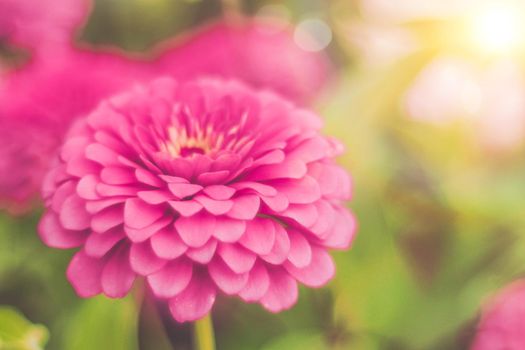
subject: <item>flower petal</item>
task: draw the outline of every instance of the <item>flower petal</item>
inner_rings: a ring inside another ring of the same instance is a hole
[[[170,183],[169,182],[168,187],[171,193],[175,195],[178,199],[182,199],[187,197],[192,196],[201,191],[204,188],[200,185],[188,183]]]
[[[274,196],[278,194],[277,190],[270,186],[260,183],[256,182],[244,181],[240,181],[242,182],[237,182],[232,184],[231,187],[232,187],[238,190],[251,190],[260,194],[260,195],[267,196]]]
[[[190,217],[202,210],[203,206],[199,203],[196,202],[192,200],[188,200],[190,201],[168,201],[169,205],[181,215],[186,217]]]
[[[123,223],[123,205],[116,205],[105,209],[93,215],[91,222],[91,228],[96,232],[104,232],[110,229]]]
[[[233,201],[229,200],[215,200],[208,197],[204,195],[198,195],[194,197],[195,201],[203,205],[204,208],[210,213],[214,215],[221,215],[225,214],[231,210],[233,206]]]
[[[335,249],[347,249],[350,245],[355,235],[357,225],[354,216],[345,209],[336,209],[336,220],[332,230],[330,231],[326,238],[322,239],[322,244],[327,247]]]
[[[180,259],[167,263],[163,268],[157,272],[147,276],[148,283],[155,295],[160,298],[171,298],[177,295],[187,287],[192,277],[193,271],[192,263],[185,259]]]
[[[100,174],[101,180],[108,184],[116,184],[114,185],[129,184],[136,183],[136,179],[134,174],[132,170],[128,168],[111,166],[113,167],[107,167],[103,168]]]
[[[319,215],[315,205],[313,204],[291,204],[286,210],[278,214],[280,215],[292,219],[304,227],[309,227],[313,225],[318,221]]]
[[[252,268],[256,260],[256,255],[237,244],[232,244],[222,243],[219,247],[218,253],[231,270],[232,269],[235,272],[240,274],[248,271]]]
[[[235,192],[236,190],[233,188],[228,186],[220,185],[211,185],[213,186],[208,186],[204,189],[204,193],[213,199],[218,200],[227,200],[231,198]]]
[[[72,195],[75,191],[76,183],[73,181],[67,181],[59,186],[53,193],[51,207],[53,211],[59,213],[65,200]]]
[[[263,307],[270,311],[276,313],[288,309],[296,303],[298,296],[298,289],[296,281],[281,267],[271,269],[269,272],[270,278],[270,285],[265,295],[260,300]]]
[[[285,195],[291,203],[304,204],[313,203],[321,197],[321,194],[319,186],[315,179],[310,176],[306,175],[305,177],[299,180],[277,180],[272,182],[272,184],[277,190]]]
[[[66,171],[67,174],[76,177],[83,177],[91,175],[96,177],[96,176],[100,171],[101,166],[97,163],[87,159],[82,156],[78,156],[67,162]]]
[[[291,159],[286,159],[281,163],[269,165],[261,166],[255,169],[253,173],[248,177],[249,180],[256,181],[265,181],[275,179],[291,178],[292,179],[299,179],[305,176],[307,172],[307,168],[304,162],[299,160]]]
[[[86,202],[86,209],[90,214],[94,214],[99,212],[111,206],[122,203],[126,200],[126,197],[117,197],[115,198],[111,198],[96,200],[90,200]]]
[[[321,237],[329,230],[334,226],[336,219],[336,213],[334,209],[330,203],[324,200],[320,200],[315,203],[318,215],[318,220],[313,225],[309,226],[309,231],[315,234],[316,236]]]
[[[99,194],[97,193],[96,188],[99,182],[98,176],[90,174],[81,178],[77,185],[77,194],[82,198],[89,200],[95,200],[100,198]]]
[[[169,201],[174,199],[174,195],[169,192],[164,190],[152,190],[148,191],[141,191],[137,193],[137,196],[145,202],[149,204],[151,204],[155,205],[165,203]]]
[[[101,182],[96,185],[96,193],[102,197],[111,197],[120,196],[135,197],[140,188],[136,186],[130,185],[109,185]]]
[[[144,241],[146,242],[132,244],[131,246],[129,258],[131,268],[138,274],[141,275],[146,276],[155,272],[162,268],[166,263],[167,261],[163,259],[158,257],[152,249],[151,245],[149,241]]]
[[[333,260],[325,249],[316,246],[312,246],[312,257],[309,265],[305,267],[299,268],[288,262],[284,265],[287,271],[300,282],[310,287],[320,287],[327,283],[335,274],[335,266]]]
[[[160,257],[164,259],[174,259],[180,256],[185,253],[188,247],[181,239],[178,233],[172,225],[170,225],[162,229],[151,237],[151,241],[152,247],[156,254]]]
[[[244,288],[240,291],[239,295],[244,301],[248,302],[252,302],[260,300],[264,296],[268,290],[270,284],[270,280],[268,272],[263,262],[258,261],[255,264],[251,270],[250,269],[248,280]]]
[[[292,158],[299,159],[304,162],[308,163],[322,159],[328,156],[329,154],[330,145],[325,138],[320,136],[315,136],[317,137],[312,137],[304,141],[296,147],[287,155]]]
[[[272,210],[275,212],[279,213],[285,210],[289,207],[289,202],[287,197],[281,193],[277,193],[277,194],[271,197],[267,196],[261,196],[261,198],[266,205]]]
[[[85,241],[87,236],[87,232],[72,231],[65,229],[60,225],[58,217],[54,212],[48,211],[41,219],[38,226],[38,232],[40,237],[45,244],[50,247],[62,249],[67,249],[81,246]]]
[[[91,219],[90,214],[86,211],[85,206],[85,201],[78,196],[74,193],[65,200],[60,211],[59,217],[61,225],[65,228],[71,230],[83,230],[89,228]]]
[[[210,279],[206,276],[194,275],[190,283],[185,290],[169,301],[169,306],[172,316],[179,322],[194,321],[203,317],[210,311],[215,301],[216,295],[216,288]]]
[[[290,250],[288,256],[288,260],[294,265],[299,268],[308,266],[310,264],[312,257],[312,249],[310,244],[303,234],[293,229],[288,229],[288,234],[290,241]]]
[[[260,257],[267,262],[275,265],[279,265],[283,263],[288,257],[290,249],[290,239],[285,229],[280,225],[275,225],[275,242],[273,247],[270,253]]]
[[[126,226],[132,228],[137,229],[141,229],[146,227],[150,225],[163,216],[164,212],[164,206],[154,206],[147,203],[138,198],[131,198],[126,201],[124,208],[124,221]]]
[[[242,220],[238,220],[229,218],[227,217],[221,216],[216,218],[215,228],[213,233],[214,237],[223,242],[236,242],[242,236],[246,229],[246,222]]]
[[[182,240],[190,247],[202,247],[210,238],[214,231],[216,218],[214,216],[204,213],[200,213],[190,217],[181,217],[176,220],[174,225]]]
[[[157,176],[150,172],[142,168],[136,168],[135,171],[135,176],[139,182],[155,187],[161,187],[163,186],[163,182]]]
[[[257,218],[248,222],[246,230],[239,242],[242,245],[246,248],[259,255],[269,254],[275,242],[275,224],[272,220],[264,218]]]
[[[211,277],[215,283],[224,293],[228,295],[232,295],[237,293],[244,288],[248,280],[248,273],[238,274],[233,271],[220,259],[216,259],[209,264],[208,265],[208,271]]]
[[[85,298],[94,296],[102,292],[101,281],[101,276],[104,265],[104,260],[90,257],[86,255],[84,251],[78,251],[73,257],[67,269],[67,278],[75,290],[78,295]]]
[[[167,183],[188,183],[190,182],[186,179],[181,177],[166,175],[159,175],[159,177]]]
[[[186,252],[186,256],[198,263],[202,264],[206,264],[210,262],[214,256],[218,243],[216,239],[210,239],[204,246],[197,248],[191,248]]]
[[[243,195],[232,199],[234,203],[231,209],[227,214],[229,217],[237,219],[246,220],[252,220],[256,215],[259,209],[260,204],[260,200],[259,196],[255,195]]]
[[[90,234],[85,243],[84,249],[86,254],[92,257],[101,258],[113,248],[120,241],[125,238],[125,233],[121,229],[117,228],[103,233],[94,233]]]
[[[86,147],[90,142],[89,137],[77,136],[71,138],[64,143],[60,151],[60,156],[63,161],[66,162],[76,157],[83,155]]]
[[[124,229],[129,239],[133,242],[142,242],[146,240],[154,235],[160,230],[172,223],[173,219],[168,216],[167,217],[163,217],[152,224],[148,226],[141,229],[133,229],[129,227],[125,226]]]
[[[119,247],[109,259],[103,269],[101,279],[102,289],[105,295],[112,298],[122,298],[128,293],[132,286],[136,276],[129,263],[129,248],[125,247]]]
[[[92,143],[86,147],[85,154],[86,158],[90,160],[94,161],[104,166],[118,165],[119,161],[118,160],[118,154],[111,149],[101,144],[97,143]]]
[[[197,181],[204,186],[217,184],[225,180],[230,175],[230,171],[228,170],[220,170],[222,171],[206,172],[201,174],[197,177]]]

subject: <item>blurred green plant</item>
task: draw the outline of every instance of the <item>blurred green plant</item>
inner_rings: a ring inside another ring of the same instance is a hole
[[[102,296],[84,300],[70,319],[64,333],[64,344],[63,349],[87,350],[98,349],[127,350],[138,350],[138,313],[136,301],[130,296],[123,299],[111,299]]]
[[[13,308],[8,306],[0,306],[0,350],[43,350],[49,336],[48,330],[44,326],[33,324],[29,321],[21,314]]]

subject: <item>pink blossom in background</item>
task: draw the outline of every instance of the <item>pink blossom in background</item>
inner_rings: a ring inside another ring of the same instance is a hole
[[[211,75],[242,80],[256,87],[270,88],[298,102],[306,103],[318,96],[329,80],[331,67],[329,60],[324,52],[306,52],[294,42],[292,27],[280,21],[272,20],[241,19],[235,23],[217,22],[191,32],[161,46],[163,52],[155,68],[168,73],[178,80],[183,80],[205,75]]]
[[[58,121],[66,130],[69,126],[69,121],[90,110],[103,98],[118,91],[126,88],[132,83],[142,80],[149,76],[143,63],[130,59],[118,52],[107,52],[83,50],[76,49],[58,55],[52,59],[36,61],[6,75],[4,86],[0,93],[0,107],[6,114],[15,115],[18,119],[22,116],[28,116],[34,120],[51,120]]]
[[[141,65],[117,54],[76,51],[62,55],[58,55],[52,60],[37,60],[18,70],[9,72],[0,77],[0,150],[0,207],[16,213],[31,208],[30,204],[37,198],[44,174],[72,121],[94,108],[100,99],[127,87],[131,84],[144,78],[145,74]]]
[[[0,0],[0,39],[4,39],[13,44],[32,49],[37,48],[44,48],[49,45],[54,46],[57,44],[62,45],[71,42],[74,35],[74,31],[82,25],[88,14],[91,6],[91,1],[87,0]]]
[[[518,280],[505,288],[501,291],[486,304],[483,309],[483,314],[477,329],[477,333],[473,342],[471,350],[520,350],[525,348],[525,280]]]
[[[150,80],[154,76],[167,75],[183,79],[209,74],[244,79],[252,85],[276,90],[303,102],[317,94],[327,79],[328,61],[324,54],[304,52],[294,44],[289,31],[282,26],[247,21],[234,28],[222,23],[215,24],[185,39],[180,38],[177,45],[169,44],[159,60],[148,62],[130,58],[118,52],[102,52],[92,49],[81,49],[74,47],[64,47],[50,55],[45,55],[16,70],[0,74],[0,116],[1,120],[16,119],[20,127],[34,128],[31,124],[45,125],[39,138],[50,138],[44,143],[58,146],[71,121],[95,107],[100,99],[126,88],[136,82]],[[41,153],[41,158],[37,163],[25,162],[13,163],[14,157],[6,157],[2,160],[4,168],[21,167],[17,170],[25,174],[33,173],[35,181],[43,171],[43,167],[53,152],[53,147],[46,147]],[[0,175],[0,201],[8,203],[12,195],[7,195],[5,184],[12,184],[7,172]],[[13,142],[17,143],[5,148],[4,152],[14,149],[22,149],[25,141],[29,154],[34,145],[26,140],[9,138]],[[20,196],[24,198],[34,197],[37,186],[20,188],[9,186],[11,193],[23,192],[29,195]],[[0,140],[0,145],[8,141],[7,137]],[[20,206],[17,199],[16,207]]]
[[[20,214],[26,212],[38,199],[38,192],[47,167],[50,156],[56,149],[59,135],[52,130],[48,124],[33,123],[29,124],[19,120],[0,116],[0,209],[6,210],[12,214]]]
[[[272,92],[255,90],[234,81],[206,80],[181,84],[166,78],[109,99],[72,128],[62,148],[56,165],[47,175],[43,189],[47,210],[39,225],[40,236],[47,245],[58,248],[80,248],[71,261],[66,275],[80,296],[89,297],[101,293],[116,298],[126,296],[137,277],[144,276],[155,296],[168,302],[173,317],[180,322],[196,320],[207,314],[213,306],[217,292],[237,296],[247,302],[257,302],[273,313],[289,308],[297,301],[297,282],[313,287],[322,286],[333,277],[335,266],[326,249],[347,249],[354,236],[355,221],[343,204],[350,196],[350,180],[345,171],[334,163],[333,157],[341,153],[341,144],[318,133],[323,123],[314,113],[296,107]]]

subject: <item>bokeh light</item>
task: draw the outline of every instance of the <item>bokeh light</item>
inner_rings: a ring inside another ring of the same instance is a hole
[[[332,39],[332,32],[327,23],[320,19],[316,18],[311,18],[301,21],[296,28],[294,34],[294,39],[296,44],[305,51],[316,52],[323,50],[329,45]]]
[[[481,6],[479,10],[474,13],[470,19],[471,33],[472,39],[480,50],[494,54],[502,54],[517,50],[523,46],[525,37],[525,28],[524,24],[525,20],[524,13],[525,7],[521,4],[515,2],[495,1],[488,4]]]

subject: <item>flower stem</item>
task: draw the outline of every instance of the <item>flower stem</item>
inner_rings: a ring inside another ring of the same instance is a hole
[[[194,323],[194,342],[195,350],[215,350],[215,345],[213,325],[211,313],[202,318]]]

